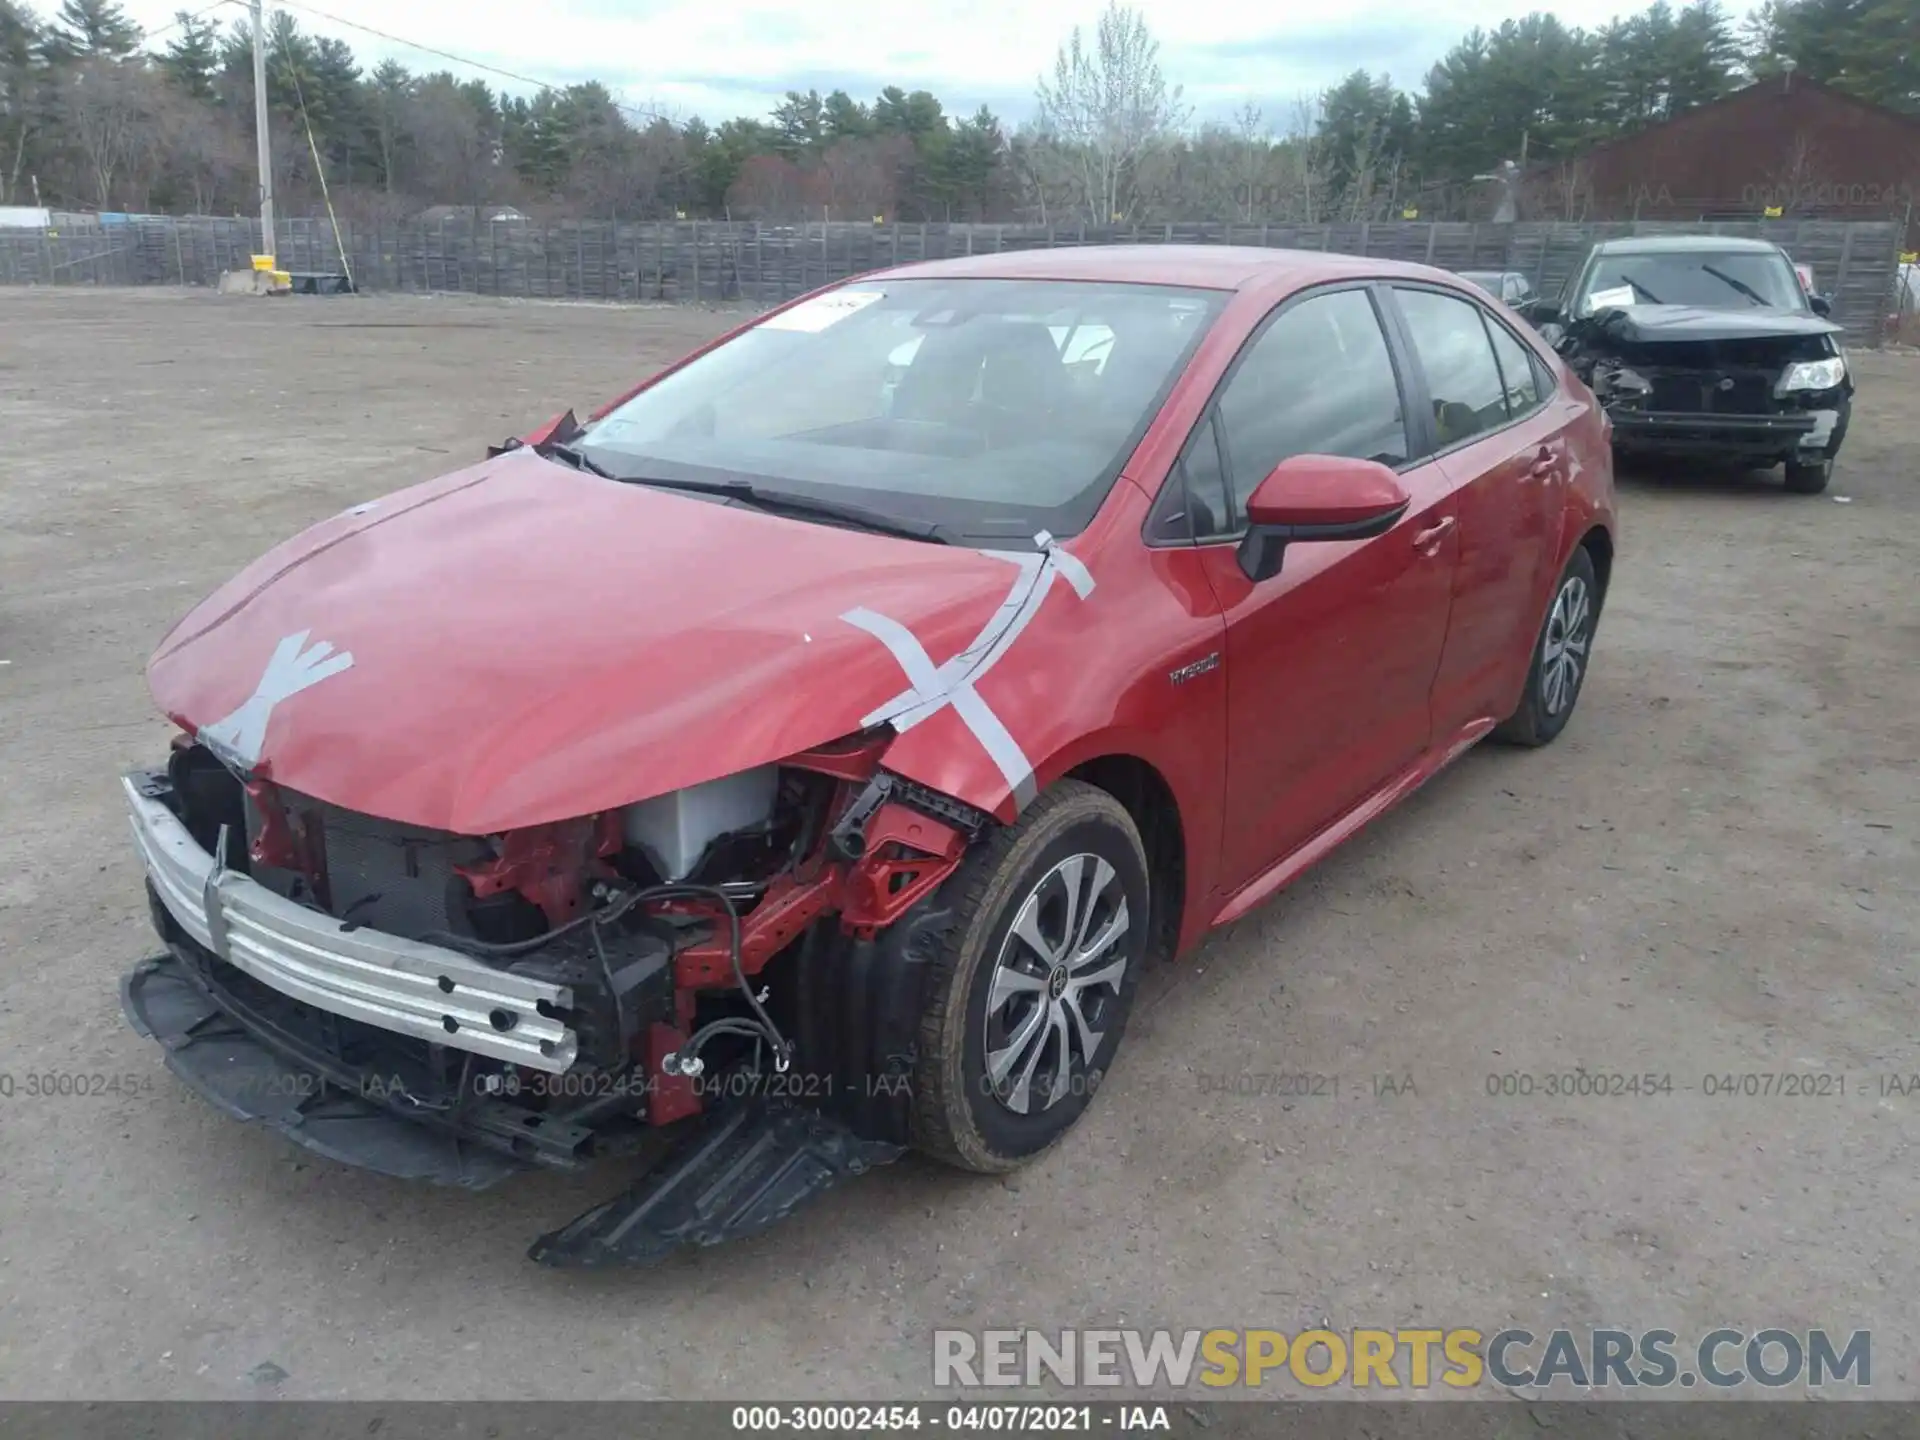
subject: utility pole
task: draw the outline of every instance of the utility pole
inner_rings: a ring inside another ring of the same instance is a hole
[[[276,254],[275,244],[272,171],[271,164],[262,0],[251,0],[251,7],[257,156],[263,253],[272,256]]]

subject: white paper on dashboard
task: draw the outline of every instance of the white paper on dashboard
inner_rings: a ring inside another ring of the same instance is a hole
[[[1636,291],[1630,284],[1596,292],[1590,298],[1590,302],[1595,311],[1608,308],[1631,307],[1635,304]]]
[[[836,291],[801,303],[762,322],[761,328],[812,333],[817,333],[884,298],[884,291]]]

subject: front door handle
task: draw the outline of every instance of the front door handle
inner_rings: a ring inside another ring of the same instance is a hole
[[[1528,474],[1531,478],[1544,480],[1551,475],[1557,465],[1557,458],[1551,450],[1543,449],[1530,466]]]
[[[1432,526],[1417,533],[1414,537],[1413,542],[1416,549],[1431,552],[1452,529],[1456,523],[1457,517],[1450,515],[1445,517]]]

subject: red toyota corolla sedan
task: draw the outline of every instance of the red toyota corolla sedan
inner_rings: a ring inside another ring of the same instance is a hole
[[[455,474],[351,509],[271,552],[195,608],[159,645],[149,682],[179,732],[167,764],[124,781],[163,951],[127,976],[124,1008],[183,1080],[220,1105],[333,1157],[393,1174],[477,1187],[530,1167],[566,1169],[628,1151],[659,1156],[634,1187],[534,1244],[546,1264],[619,1264],[759,1229],[835,1182],[912,1147],[977,1172],[1012,1169],[1062,1138],[1117,1057],[1140,971],[1246,912],[1483,737],[1549,743],[1577,704],[1613,562],[1615,517],[1608,429],[1588,389],[1476,288],[1436,269],[1328,254],[1175,246],[1026,252],[901,268],[810,295],[728,334],[579,425],[571,413]]]

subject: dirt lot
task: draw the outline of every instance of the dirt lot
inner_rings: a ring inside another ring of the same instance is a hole
[[[1110,1088],[1066,1147],[1007,1184],[906,1163],[867,1179],[764,1238],[641,1273],[554,1275],[521,1258],[528,1240],[616,1188],[619,1175],[528,1179],[479,1196],[421,1190],[340,1169],[211,1113],[120,1019],[118,977],[152,942],[115,776],[163,751],[141,675],[151,645],[194,600],[273,542],[348,505],[477,458],[481,447],[563,407],[598,400],[724,324],[718,313],[415,300],[223,301],[201,294],[0,292],[0,1073],[103,1071],[139,1077],[133,1094],[0,1101],[0,1391],[11,1397],[881,1397],[929,1390],[931,1328],[952,1325],[1551,1326],[1873,1328],[1876,1394],[1920,1395],[1920,1244],[1914,1200],[1920,1096],[1881,1092],[1920,1070],[1914,961],[1920,928],[1920,614],[1911,599],[1920,521],[1920,356],[1856,355],[1863,387],[1847,453],[1828,497],[1787,497],[1774,477],[1627,479],[1617,580],[1581,712],[1563,741],[1537,754],[1479,750],[1284,896],[1148,984]],[[1671,1095],[1597,1099],[1490,1098],[1490,1074],[1587,1069],[1671,1074]],[[1845,1076],[1845,1096],[1709,1098],[1702,1077],[1787,1072]],[[1212,1077],[1243,1072],[1339,1075],[1339,1099],[1222,1094]]]

